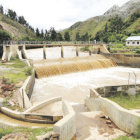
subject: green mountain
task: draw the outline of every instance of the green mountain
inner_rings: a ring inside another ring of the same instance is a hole
[[[28,40],[30,38],[35,38],[36,36],[34,32],[26,26],[24,26],[24,25],[17,22],[18,21],[13,20],[5,15],[4,14],[0,14],[0,32],[4,32],[10,35],[11,39],[16,40]]]
[[[121,17],[121,18],[124,24],[125,22],[125,27],[122,28],[122,31],[125,32],[130,33],[129,35],[136,32],[136,31],[140,29],[140,17],[137,17],[137,19],[130,23],[130,19],[131,17],[134,13],[138,13],[140,10],[140,0],[130,0],[130,1],[126,3],[121,7],[115,5],[106,12],[105,11],[104,15],[94,17],[82,22],[78,22],[73,25],[67,29],[63,30],[62,33],[69,32],[70,35],[72,40],[75,40],[76,36],[76,34],[78,31],[81,36],[85,34],[86,32],[93,38],[95,38],[98,32],[100,32],[104,30],[107,24],[109,25],[110,19],[117,17],[115,16]],[[129,27],[128,24],[126,27],[127,22],[129,22],[129,23]]]

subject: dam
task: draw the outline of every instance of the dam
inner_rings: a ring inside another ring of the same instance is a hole
[[[139,68],[132,68],[128,67],[118,66],[116,62],[108,58],[101,54],[95,54],[87,52],[81,52],[79,48],[78,54],[76,47],[72,46],[65,46],[62,51],[62,47],[51,47],[45,49],[45,58],[44,55],[44,51],[42,48],[30,49],[26,49],[26,57],[29,59],[35,70],[36,80],[35,78],[35,83],[32,94],[30,100],[31,104],[35,106],[48,99],[59,97],[61,97],[65,100],[71,105],[74,110],[76,114],[76,139],[80,140],[85,138],[89,139],[94,137],[98,137],[104,140],[115,138],[117,136],[121,135],[125,135],[125,133],[119,129],[114,126],[113,129],[106,126],[103,120],[100,119],[100,116],[102,116],[102,112],[94,111],[90,113],[85,105],[85,100],[90,93],[90,89],[102,87],[107,86],[112,86],[117,85],[119,86],[124,85],[128,85],[128,83],[131,85],[140,84],[140,72]],[[101,128],[102,125],[102,129],[106,130],[103,136],[101,132],[100,134]],[[37,113],[44,112],[43,108],[42,110],[34,112]],[[86,122],[81,125],[81,121]],[[52,112],[51,108],[48,112]],[[53,112],[57,113],[57,109]],[[134,72],[137,76],[135,78]],[[105,134],[108,134],[107,138]],[[68,126],[65,128],[69,128]],[[67,140],[66,138],[63,139]]]

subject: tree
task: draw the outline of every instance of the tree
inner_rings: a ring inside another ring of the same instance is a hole
[[[13,20],[17,20],[17,16],[16,12],[10,9],[8,9],[8,11],[7,16]]]
[[[65,41],[70,41],[70,37],[69,32],[65,32],[64,37]]]
[[[4,14],[4,10],[2,5],[0,5],[0,13],[3,14]]]
[[[57,33],[57,41],[63,41],[63,38],[61,33]]]
[[[123,27],[123,22],[121,18],[121,17],[116,16],[115,18],[110,19],[110,31],[113,32],[117,33],[121,33],[121,31]]]
[[[21,24],[26,25],[27,23],[27,22],[23,16],[19,16],[18,18],[18,22]]]
[[[84,41],[89,41],[89,36],[87,32],[85,34],[81,36],[81,40]]]
[[[50,30],[50,38],[52,41],[56,41],[57,38],[57,34],[54,28],[52,27]]]
[[[80,41],[81,39],[79,32],[77,32],[76,35],[76,41]]]
[[[108,32],[108,26],[106,22],[105,28],[105,32]]]
[[[44,32],[42,28],[41,33],[40,35],[42,39],[43,37],[44,39]]]
[[[36,28],[36,36],[39,37],[40,37],[40,32],[38,28]]]

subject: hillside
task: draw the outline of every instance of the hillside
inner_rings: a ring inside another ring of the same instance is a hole
[[[117,15],[122,18],[125,23],[130,17],[133,13],[138,12],[140,11],[140,0],[130,0],[130,1],[126,3],[121,7],[115,5],[106,12],[101,16],[94,17],[82,22],[78,22],[73,25],[67,29],[66,29],[61,33],[69,32],[72,40],[74,40],[77,32],[81,35],[85,34],[86,32],[94,38],[97,33],[98,32],[104,30],[106,23],[107,25],[108,20],[116,16]],[[125,29],[127,31],[134,31],[138,29],[139,29],[140,23],[140,19],[137,19],[139,20],[132,22],[130,26]]]
[[[3,30],[9,33],[12,38],[12,39],[17,40],[26,40],[28,38],[33,38],[35,37],[35,33],[31,30],[23,25],[19,23],[14,20],[12,20],[8,17],[2,14],[0,14],[0,24],[1,30]]]

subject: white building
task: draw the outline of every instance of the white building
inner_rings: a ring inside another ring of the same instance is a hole
[[[128,37],[126,40],[126,46],[140,46],[140,36],[130,36],[132,37]]]

